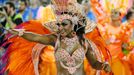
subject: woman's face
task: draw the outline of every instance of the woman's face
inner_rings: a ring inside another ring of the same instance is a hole
[[[114,20],[119,20],[121,15],[119,11],[117,10],[112,10],[111,15],[111,19]]]
[[[60,23],[62,24],[58,24],[59,26],[59,28],[61,35],[66,36],[71,33],[72,29],[73,29],[73,25],[71,24],[70,20],[64,20]]]

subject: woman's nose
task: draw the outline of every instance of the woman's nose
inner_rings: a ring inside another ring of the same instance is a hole
[[[64,29],[60,26],[59,29],[60,30]]]

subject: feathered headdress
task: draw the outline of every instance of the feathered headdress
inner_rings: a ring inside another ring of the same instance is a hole
[[[51,4],[52,2],[51,6],[56,16],[56,22],[54,23],[59,22],[60,22],[65,19],[70,19],[72,21],[73,25],[78,25],[78,23],[82,26],[78,27],[77,27],[76,31],[77,31],[83,27],[87,30],[84,32],[89,32],[95,28],[96,26],[97,25],[93,22],[92,22],[86,18],[87,5],[90,5],[88,4],[90,3],[85,0],[82,1],[84,2],[81,2],[81,4],[76,1],[78,0],[50,0],[52,1]],[[50,28],[53,32],[54,29],[56,30],[57,28],[54,27],[58,27],[54,25],[56,24],[51,25],[49,25],[53,23],[50,22],[45,24],[47,25],[45,26],[49,26],[49,30]],[[51,29],[52,27],[53,29]]]
[[[129,4],[129,0],[100,0],[102,5],[103,5],[103,8],[110,13],[111,13],[112,10],[115,9],[121,12],[121,14],[123,14],[127,12]]]

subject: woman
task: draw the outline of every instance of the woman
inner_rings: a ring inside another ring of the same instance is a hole
[[[91,0],[91,4],[98,20],[98,26],[97,26],[101,35],[105,41],[107,45],[107,49],[109,50],[111,55],[112,55],[112,65],[111,65],[113,73],[115,74],[113,75],[130,75],[132,74],[130,69],[128,65],[123,59],[124,55],[122,51],[123,46],[124,44],[128,44],[129,43],[129,39],[131,34],[131,26],[129,25],[123,24],[121,23],[122,13],[120,13],[119,9],[115,9],[111,10],[111,13],[109,14],[105,12],[107,11],[104,11],[102,7],[98,1]],[[120,70],[119,68],[120,66]]]

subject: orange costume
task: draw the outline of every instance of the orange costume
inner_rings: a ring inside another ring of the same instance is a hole
[[[134,73],[134,64],[132,63],[134,60],[134,37],[132,35],[130,42],[130,47],[131,51],[130,52],[126,57],[126,61],[128,62],[132,72],[133,75]],[[134,21],[132,19],[129,24],[133,27],[130,28],[134,28]],[[133,31],[134,33],[134,30]]]
[[[96,14],[96,18],[98,19],[98,26],[97,26],[102,37],[105,41],[107,45],[107,49],[109,50],[111,55],[112,55],[112,65],[111,63],[112,70],[114,74],[115,75],[132,75],[131,71],[126,61],[123,61],[122,59],[124,55],[122,51],[122,45],[123,43],[127,43],[131,40],[128,38],[130,38],[132,31],[131,25],[126,24],[122,24],[118,27],[112,26],[111,24],[111,20],[110,15],[107,10],[103,8],[100,3],[96,0],[91,0],[91,4],[93,12]],[[124,12],[123,13],[124,15]]]

